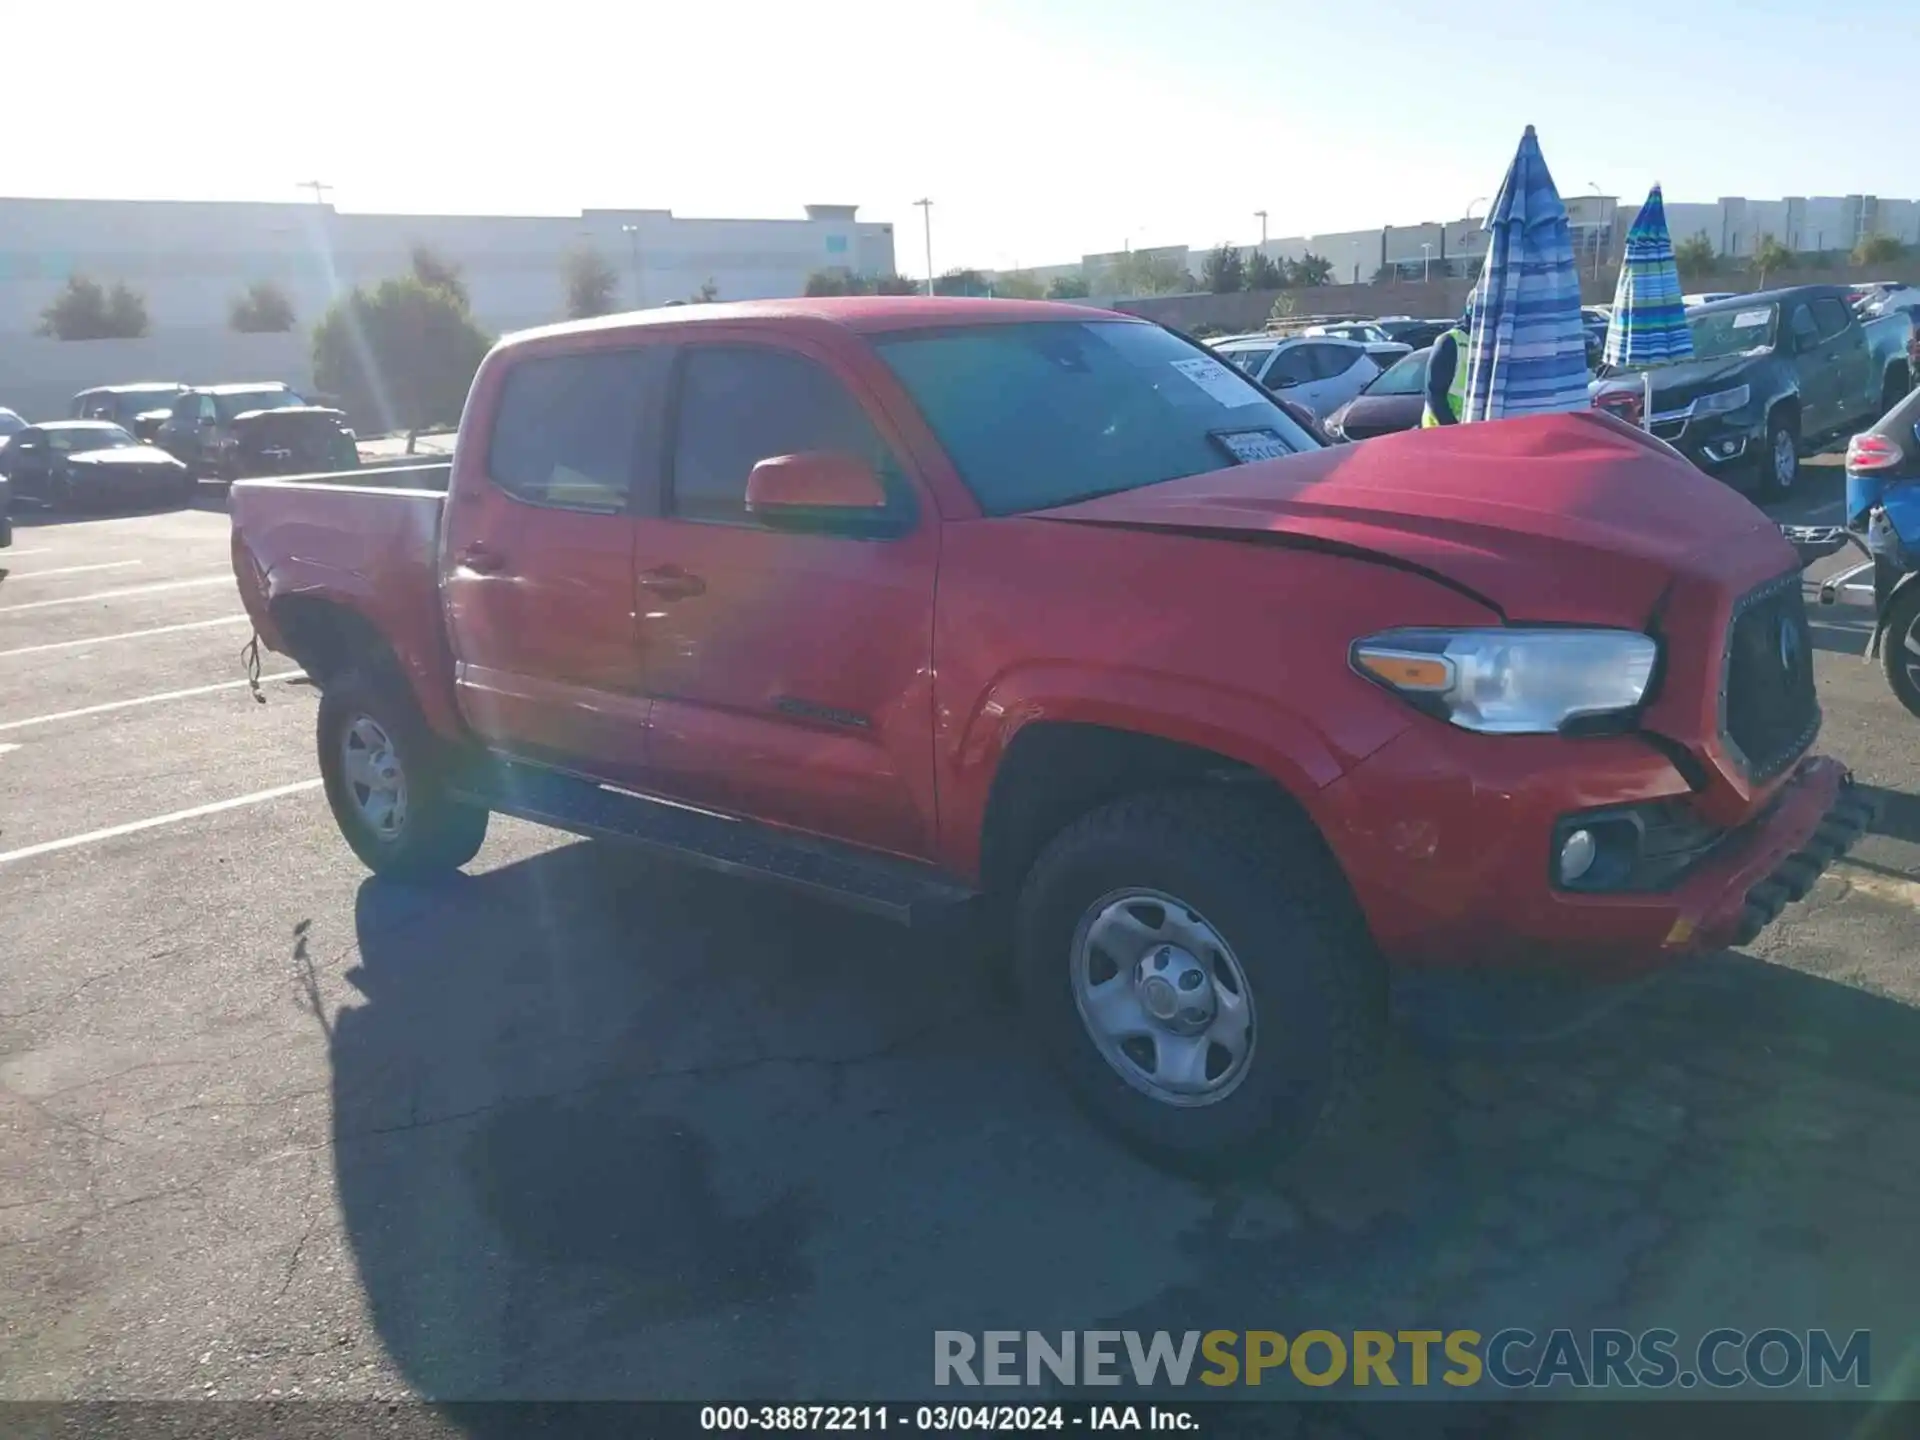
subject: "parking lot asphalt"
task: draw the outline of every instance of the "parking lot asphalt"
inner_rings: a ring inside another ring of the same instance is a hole
[[[1816,616],[1826,748],[1884,794],[1877,831],[1751,949],[1693,961],[1615,995],[1583,1025],[1524,1044],[1466,1047],[1396,1030],[1380,1082],[1353,1124],[1292,1164],[1250,1181],[1207,1186],[1157,1172],[1110,1144],[1073,1112],[1023,1041],[977,957],[956,946],[505,820],[457,882],[414,890],[369,879],[337,835],[314,778],[314,695],[271,656],[263,706],[238,681],[246,627],[228,573],[226,518],[211,497],[196,511],[21,525],[0,595],[0,1397],[898,1397],[929,1392],[935,1329],[1623,1327],[1872,1330],[1877,1394],[1911,1385],[1920,1180],[1920,732],[1860,655],[1864,623],[1837,611]],[[1837,493],[1827,469],[1794,512],[1818,519]]]

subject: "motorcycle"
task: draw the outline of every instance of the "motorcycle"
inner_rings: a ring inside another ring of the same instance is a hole
[[[1836,605],[1844,594],[1870,594],[1875,620],[1866,656],[1880,661],[1894,695],[1912,713],[1920,717],[1920,390],[1913,391],[1868,430],[1851,438],[1847,454],[1844,523],[1839,526],[1781,526],[1806,565],[1853,547],[1866,558],[1825,579],[1819,588],[1819,603],[1824,606]]]

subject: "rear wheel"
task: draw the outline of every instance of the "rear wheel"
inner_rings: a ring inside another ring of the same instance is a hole
[[[357,669],[330,679],[323,693],[317,724],[318,758],[328,800],[344,837],[369,869],[383,876],[414,879],[446,874],[474,858],[486,836],[489,812],[455,797],[447,784],[445,757],[400,676]]]
[[[1085,816],[1053,840],[1027,877],[1016,915],[1016,969],[1023,1007],[1047,1055],[1094,1118],[1150,1157],[1185,1171],[1224,1172],[1271,1164],[1322,1129],[1370,1066],[1385,1011],[1383,971],[1335,869],[1305,825],[1244,797],[1193,791],[1129,797]]]
[[[1882,666],[1890,687],[1898,700],[1914,715],[1920,716],[1920,584],[1909,583],[1895,598],[1889,609],[1881,647]]]

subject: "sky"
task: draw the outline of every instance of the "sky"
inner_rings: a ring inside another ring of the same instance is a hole
[[[322,179],[341,211],[573,214],[584,208],[660,208],[685,216],[798,217],[806,202],[859,204],[861,218],[895,223],[899,269],[923,269],[920,198],[930,198],[934,265],[1002,268],[1073,261],[1086,251],[1258,239],[1263,208],[1273,237],[1456,218],[1496,189],[1524,126],[1534,124],[1561,192],[1639,197],[1658,179],[1670,202],[1850,193],[1920,197],[1920,149],[1885,55],[1920,41],[1915,0],[1483,0],[1461,7],[1416,0],[945,0],[755,0],[512,4],[334,0],[323,6],[202,3],[163,21],[148,1],[94,0],[79,46],[68,5],[14,0],[5,29],[9,66],[0,111],[13,120],[0,147],[0,194],[164,199],[310,200],[297,182]]]

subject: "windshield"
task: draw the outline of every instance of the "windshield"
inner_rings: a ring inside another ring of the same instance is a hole
[[[140,444],[131,434],[119,426],[103,424],[61,428],[48,428],[47,433],[49,447],[57,451],[76,452],[126,447]]]
[[[237,415],[251,411],[276,409],[302,405],[305,401],[291,391],[280,389],[223,393],[214,396],[215,405],[222,421],[229,421]]]
[[[1242,461],[1321,448],[1263,390],[1210,355],[1155,325],[1123,321],[1064,321],[985,326],[879,336],[875,347],[917,404],[985,512],[996,515],[1035,510],[1223,468]]]
[[[1778,305],[1765,304],[1749,307],[1729,308],[1689,317],[1695,360],[1722,359],[1773,346],[1778,318]]]
[[[1428,352],[1420,351],[1403,357],[1366,386],[1362,393],[1371,396],[1393,396],[1418,394],[1423,392]]]

